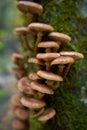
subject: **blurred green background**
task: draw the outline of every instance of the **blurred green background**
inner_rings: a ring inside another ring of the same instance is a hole
[[[16,9],[16,0],[12,1],[13,0],[1,0],[0,3],[0,130],[7,130],[7,126],[9,127],[10,120],[8,118],[9,112],[8,111],[9,106],[8,104],[9,98],[14,92],[14,88],[11,86],[14,86],[16,80],[14,76],[11,75],[8,71],[9,68],[13,65],[11,62],[10,57],[12,53],[12,52],[16,52],[19,51],[20,47],[20,42],[18,38],[14,33],[14,28],[17,27],[22,26],[24,22],[23,20],[22,13]],[[78,43],[77,41],[72,44],[74,44],[73,48],[74,50],[76,49],[81,52],[83,53],[85,57],[84,59],[79,66],[82,68],[80,78],[82,82],[81,83],[81,87],[82,99],[81,99],[86,106],[87,104],[87,0],[80,0],[81,4],[82,5],[78,6],[78,10],[80,10],[80,14],[77,12],[76,16],[74,17],[73,18],[74,21],[72,21],[73,24],[73,28],[70,35],[71,35],[74,33],[77,38],[76,40],[79,39]],[[77,32],[73,32],[74,28],[76,30],[77,19],[79,22],[79,24],[77,28]],[[57,0],[57,1],[61,2],[63,0]],[[74,13],[74,10],[71,12]],[[58,14],[55,16],[58,17]],[[73,36],[74,42],[75,40]],[[10,128],[8,128],[8,130],[10,130]],[[65,15],[63,14],[62,14],[63,16]],[[68,25],[67,25],[65,26],[70,26]],[[10,118],[11,116],[11,115],[9,116]],[[4,125],[6,123],[7,125]],[[79,0],[75,0],[77,1]],[[79,21],[78,19],[79,17]],[[81,130],[83,130],[82,128]],[[59,15],[60,17],[60,14]],[[76,45],[76,48],[75,47]],[[80,75],[80,72],[79,73]],[[84,116],[85,118],[85,115]]]

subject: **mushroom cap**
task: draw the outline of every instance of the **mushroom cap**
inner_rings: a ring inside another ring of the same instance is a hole
[[[12,55],[12,59],[24,59],[26,57],[22,54],[18,53],[13,53]]]
[[[28,30],[27,27],[18,27],[14,30],[17,34],[21,35],[24,34],[24,35],[28,34]]]
[[[36,81],[32,82],[31,83],[31,88],[42,93],[49,94],[54,94],[54,92],[49,86],[39,83]]]
[[[17,107],[21,107],[22,105],[20,101],[20,100],[22,96],[22,94],[18,93],[16,94],[15,94],[11,97],[10,102],[12,105],[13,106]]]
[[[69,56],[75,59],[80,59],[84,58],[84,55],[82,53],[70,51],[61,51],[60,54],[62,56]]]
[[[29,110],[22,108],[17,108],[15,111],[15,113],[16,117],[17,117],[22,120],[25,120],[29,118]]]
[[[9,69],[9,72],[15,75],[19,78],[21,78],[25,73],[26,72],[22,69],[15,67],[13,67]]]
[[[41,80],[43,78],[39,77],[36,73],[30,73],[32,74],[28,74],[30,75],[28,76],[30,80]]]
[[[38,43],[38,47],[43,48],[59,48],[59,44],[58,46],[57,42],[51,41],[45,41],[47,42],[42,42]]]
[[[38,120],[44,122],[54,117],[56,113],[56,111],[54,109],[50,108],[46,109],[38,118]]]
[[[39,23],[31,23],[30,25],[29,23],[28,30],[29,32],[33,34],[37,32],[41,32],[48,31],[46,32],[50,31],[53,31],[54,30],[53,27],[47,24]]]
[[[31,95],[35,94],[35,91],[31,89],[30,85],[31,81],[26,77],[24,77],[20,79],[17,84],[17,87],[20,91],[25,93]]]
[[[62,56],[59,57],[55,59],[51,62],[51,65],[62,64],[66,64],[75,62],[73,61],[75,60],[71,57],[67,56],[68,57]]]
[[[19,129],[23,130],[27,128],[26,124],[22,121],[18,119],[14,119],[12,122],[12,127],[17,130],[21,130]]]
[[[70,42],[71,40],[70,36],[67,35],[62,33],[56,32],[51,32],[48,36],[53,40],[55,40],[63,42]]]
[[[37,58],[45,61],[47,60],[48,61],[52,60],[60,56],[60,54],[58,53],[38,53],[36,56]]]
[[[19,1],[17,5],[18,9],[22,12],[25,13],[29,13],[29,12],[33,14],[41,14],[43,12],[43,8],[42,5],[32,2],[26,1]]]
[[[41,65],[44,65],[44,62],[36,58],[29,58],[28,61],[29,63],[33,63]]]
[[[63,81],[63,78],[60,76],[51,72],[48,72],[40,70],[36,73],[39,75],[39,76],[43,78],[48,80],[59,81]]]
[[[21,98],[21,103],[25,106],[31,109],[38,109],[44,107],[46,105],[45,102],[44,102],[40,100],[31,98],[24,96]]]

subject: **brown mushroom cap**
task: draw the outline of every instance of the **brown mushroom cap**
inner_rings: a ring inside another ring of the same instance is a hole
[[[84,58],[84,55],[82,53],[70,51],[61,51],[60,54],[62,56],[70,56],[74,58],[75,59],[80,59]]]
[[[17,5],[18,9],[22,12],[25,13],[29,13],[29,12],[33,14],[41,14],[43,12],[43,8],[42,5],[32,2],[26,1],[19,1]]]
[[[31,81],[26,77],[21,78],[18,82],[17,87],[20,91],[21,91],[27,94],[31,94],[29,95],[35,94],[35,91],[31,89],[30,85]]]
[[[21,130],[19,129],[23,130],[27,128],[26,124],[22,121],[18,119],[14,119],[12,122],[12,127],[17,130]]]
[[[40,32],[49,31],[53,31],[53,27],[47,24],[39,23],[31,23],[30,25],[29,23],[28,30],[29,32],[33,34],[36,32]]]
[[[63,81],[63,78],[60,76],[51,72],[48,72],[40,70],[36,73],[39,75],[39,76],[43,78],[48,80],[59,81]]]
[[[38,47],[43,48],[59,48],[59,46],[56,42],[52,41],[47,41],[45,42],[40,42],[38,45]]]
[[[18,93],[19,94],[15,94],[11,97],[10,101],[13,106],[17,107],[21,107],[22,105],[20,101],[20,100],[22,96],[22,94]]]
[[[29,63],[33,63],[41,65],[44,65],[44,62],[36,58],[29,58],[28,61]]]
[[[27,27],[19,27],[14,30],[17,34],[21,35],[22,34],[26,35],[27,33],[28,35],[28,31]]]
[[[67,56],[68,57],[62,56],[59,57],[55,59],[51,62],[51,65],[62,64],[66,64],[75,62],[73,61],[75,60],[71,57]]]
[[[36,73],[30,73],[32,74],[28,74],[30,75],[28,76],[30,80],[41,80],[43,78],[39,77]]]
[[[21,103],[25,106],[31,109],[38,109],[44,107],[46,105],[45,102],[44,102],[40,100],[31,98],[24,96],[21,98]]]
[[[25,120],[29,118],[29,110],[22,108],[17,108],[15,111],[15,113],[16,117],[17,117],[22,120]]]
[[[71,40],[70,36],[67,35],[62,33],[56,32],[51,32],[48,36],[53,40],[64,42],[70,42]]]
[[[25,73],[26,72],[22,69],[15,67],[13,67],[9,69],[9,72],[15,75],[19,78],[21,78]]]
[[[17,58],[18,59],[24,59],[24,55],[19,53],[13,53],[12,56],[13,59]]]
[[[35,56],[39,59],[44,60],[46,61],[47,59],[49,61],[54,59],[60,56],[60,54],[58,53],[39,53]]]
[[[54,109],[50,108],[46,109],[38,118],[38,120],[44,122],[54,117],[56,113],[56,111]]]
[[[46,85],[39,83],[36,81],[32,82],[31,83],[31,88],[42,93],[49,94],[54,94],[54,92],[51,88]]]

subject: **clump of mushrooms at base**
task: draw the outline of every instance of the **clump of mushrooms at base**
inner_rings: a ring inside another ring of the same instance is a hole
[[[80,52],[67,51],[61,50],[63,51],[59,51],[61,47],[61,44],[66,44],[66,43],[71,41],[71,37],[67,35],[62,33],[56,32],[54,32],[54,28],[50,25],[45,24],[43,23],[39,23],[37,17],[35,20],[34,16],[37,15],[38,18],[39,16],[43,11],[43,7],[39,4],[29,1],[19,1],[17,4],[18,9],[27,16],[28,22],[28,26],[24,27],[19,27],[15,29],[15,32],[20,36],[22,44],[21,44],[24,49],[24,51],[22,54],[18,53],[13,53],[11,58],[13,63],[17,66],[10,69],[11,74],[12,73],[16,76],[18,80],[16,86],[16,88],[21,92],[16,94],[11,97],[11,104],[10,108],[11,112],[15,115],[15,119],[12,122],[12,126],[14,129],[21,130],[28,129],[29,125],[29,121],[28,123],[29,118],[36,118],[41,122],[46,122],[54,117],[57,111],[53,108],[47,108],[46,103],[43,98],[47,93],[49,96],[54,94],[54,90],[59,88],[59,82],[63,82],[67,75],[70,69],[70,66],[78,59],[84,58],[83,54],[79,53]],[[35,71],[31,73],[30,74],[29,69],[27,73],[26,63],[29,67],[30,64],[35,64],[36,67],[36,71]],[[36,38],[34,45],[34,48],[31,47],[30,39],[29,41],[28,39],[28,35],[31,35]],[[35,57],[30,57],[29,52],[30,53],[35,53]],[[46,36],[45,41],[44,38],[45,34]]]

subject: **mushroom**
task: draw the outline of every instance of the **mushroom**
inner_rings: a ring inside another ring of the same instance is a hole
[[[26,77],[24,77],[20,79],[17,84],[17,88],[22,92],[24,92],[26,94],[32,95],[36,93],[35,91],[31,89],[30,85],[31,81]]]
[[[42,65],[43,67],[44,63],[42,60],[41,60],[37,58],[29,58],[28,61],[30,63],[38,64],[37,69],[40,69]]]
[[[11,97],[10,102],[12,105],[13,106],[17,107],[21,107],[22,105],[20,101],[20,100],[23,95],[20,93],[16,93],[18,94],[15,94]]]
[[[28,76],[30,80],[42,80],[42,78],[35,73],[30,73],[32,74],[28,74],[30,75]]]
[[[31,87],[32,89],[40,92],[46,94],[54,94],[54,92],[49,86],[39,83],[36,81],[32,82],[31,83]]]
[[[45,102],[44,102],[41,100],[36,99],[27,97],[28,96],[23,96],[21,99],[21,103],[25,106],[31,109],[39,109],[45,106],[46,105]]]
[[[45,48],[45,51],[47,54],[44,55],[47,55],[48,53],[49,56],[51,51],[51,48],[54,48],[55,49],[56,47],[56,51],[59,47],[59,46],[56,42],[52,41],[47,41],[43,42],[40,42],[38,45],[38,49],[40,47],[41,48]],[[50,70],[50,62],[46,61],[48,62],[45,62],[46,66],[46,68],[49,72]],[[53,55],[52,53],[51,55]],[[48,59],[50,59],[49,57]],[[38,54],[37,53],[37,55],[38,55]],[[41,55],[41,54],[40,53],[40,55]],[[42,55],[43,55],[43,54],[42,53]],[[52,56],[50,56],[50,57],[51,57]]]
[[[39,76],[43,78],[48,80],[59,81],[63,81],[63,78],[60,76],[51,72],[50,72],[39,70],[37,73]]]
[[[28,42],[27,35],[28,35],[28,31],[27,27],[19,27],[14,30],[21,38],[22,42],[22,43],[24,47],[27,51],[28,48],[28,50],[33,51],[33,50],[30,46]],[[27,48],[25,48],[25,47],[26,47]]]
[[[16,117],[22,120],[27,120],[29,117],[29,110],[24,108],[17,108],[14,113]]]
[[[46,122],[47,121],[55,116],[56,112],[54,109],[50,108],[46,109],[38,118],[38,120],[42,122]]]
[[[31,23],[33,20],[33,14],[38,14],[39,15],[43,12],[43,8],[42,5],[32,2],[28,1],[21,1],[19,2],[18,2],[17,6],[19,10],[25,14],[26,14],[27,18],[29,18],[28,22]]]
[[[15,53],[13,53],[11,57],[12,62],[17,65],[21,68],[25,67],[24,66],[24,61],[23,63],[25,56],[23,54]]]
[[[25,70],[23,69],[21,69],[17,67],[13,67],[9,69],[9,72],[13,74],[19,79],[23,76],[25,75]]]
[[[72,57],[66,56],[68,57],[62,56],[59,57],[55,59],[51,62],[51,65],[59,65],[58,68],[58,74],[61,75],[63,74],[63,70],[65,66],[63,65],[67,64],[71,64],[75,61],[74,60]]]
[[[52,32],[47,36],[53,40],[55,40],[59,45],[60,46],[62,42],[70,42],[71,40],[70,36],[67,35],[62,33],[56,32]]]
[[[51,61],[56,58],[60,56],[60,54],[58,53],[39,53],[36,55],[36,59],[37,58],[40,60],[49,61],[47,62]]]
[[[12,127],[17,130],[23,130],[27,129],[27,125],[25,124],[26,123],[18,119],[14,119],[12,122]]]
[[[81,53],[70,51],[61,51],[60,54],[62,56],[68,56],[73,58],[74,60],[79,59],[83,59],[84,57],[85,56]],[[70,68],[72,63],[71,63],[69,64],[68,64],[65,70],[63,77],[65,78]]]
[[[35,46],[36,50],[37,49],[38,43],[41,42],[43,34],[43,32],[48,32],[53,31],[53,27],[47,24],[39,23],[32,23],[28,26],[28,30],[31,34],[35,35],[33,34],[37,34],[37,38]]]

